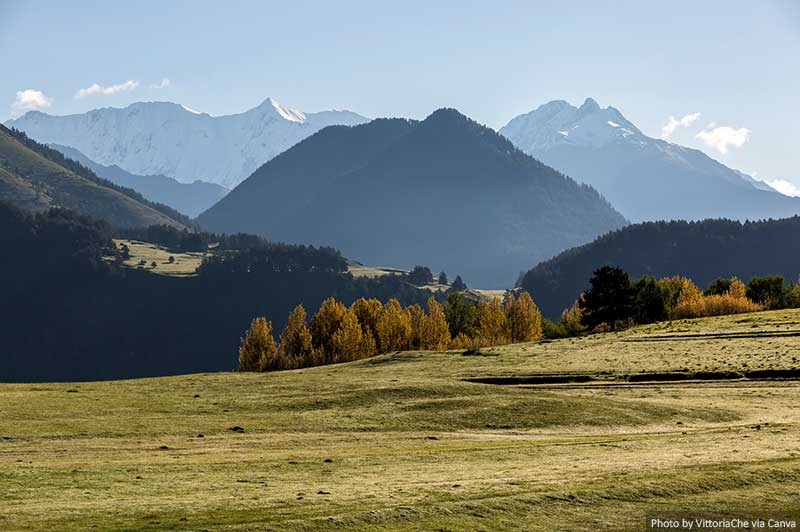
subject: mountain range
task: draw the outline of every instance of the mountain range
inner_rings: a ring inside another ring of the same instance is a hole
[[[198,180],[214,183],[230,189],[264,163],[306,137],[329,125],[352,125],[364,123],[369,119],[350,111],[340,110],[305,113],[287,108],[268,97],[259,106],[239,114],[216,116],[197,112],[178,104],[165,102],[138,102],[123,108],[100,108],[81,114],[55,116],[33,110],[16,119],[9,120],[6,125],[23,131],[41,143],[56,144],[77,149],[92,161],[107,166],[116,165],[129,172],[141,175],[163,175],[188,184]]]
[[[710,218],[755,219],[787,217],[800,213],[800,198],[788,197],[743,173],[729,168],[709,157],[703,152],[647,136],[613,107],[602,108],[590,97],[578,108],[564,101],[552,101],[512,120],[499,131],[526,153],[580,181],[592,185],[631,221],[680,219],[695,220]]]
[[[66,208],[102,220],[119,227],[166,225],[182,229],[187,228],[190,223],[188,219],[167,206],[150,202],[133,190],[121,187],[97,176],[87,168],[65,157],[59,152],[34,141],[21,132],[8,129],[0,124],[0,201],[5,201],[28,211],[39,212],[54,207]]]
[[[182,183],[172,178],[161,175],[138,175],[127,171],[116,165],[106,166],[91,160],[77,149],[56,144],[49,144],[50,147],[60,152],[66,157],[80,163],[92,171],[98,176],[108,180],[120,186],[130,188],[142,194],[146,199],[167,205],[191,217],[195,217],[210,207],[229,191],[225,188],[219,185],[198,180],[192,183]]]
[[[469,282],[485,288],[511,286],[519,273],[539,261],[625,224],[625,219],[591,187],[580,184],[516,149],[509,141],[493,130],[478,124],[453,109],[440,109],[424,120],[380,119],[355,127],[327,127],[268,162],[196,220],[201,226],[219,233],[249,232],[282,241],[333,245],[347,256],[368,264],[407,267],[421,264],[463,275]]]

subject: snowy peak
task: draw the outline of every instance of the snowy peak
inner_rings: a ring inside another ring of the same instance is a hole
[[[598,148],[617,141],[631,141],[642,142],[644,135],[614,107],[601,108],[593,98],[587,98],[579,108],[562,100],[552,101],[541,106],[531,112],[512,119],[500,132],[525,151],[531,152],[550,148],[560,144],[568,144],[588,146]]]
[[[244,112],[230,115],[214,116],[172,102],[136,102],[124,108],[103,108],[76,115],[56,116],[32,111],[15,120],[10,120],[7,125],[20,129],[39,142],[58,144],[76,149],[92,160],[107,166],[116,165],[131,173],[141,175],[164,175],[186,183],[202,180],[233,188],[260,166],[298,142],[329,125],[359,125],[369,120],[353,112],[336,110],[307,113],[289,108],[267,97],[261,104]]]

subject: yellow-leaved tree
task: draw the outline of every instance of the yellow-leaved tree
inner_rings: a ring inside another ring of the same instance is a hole
[[[372,350],[369,355],[377,354],[377,346],[378,338],[377,325],[383,310],[383,305],[378,299],[370,299],[358,298],[350,307],[355,313],[361,326],[366,341],[372,346]]]
[[[311,319],[309,325],[309,329],[311,333],[313,346],[320,354],[322,358],[322,363],[331,363],[335,350],[333,344],[333,337],[335,333],[340,327],[347,310],[343,304],[330,297],[323,302],[318,311]]]
[[[378,340],[378,350],[382,353],[404,350],[408,348],[411,332],[411,325],[409,316],[403,310],[399,302],[395,299],[390,299],[385,306],[377,324]]]
[[[252,322],[242,338],[238,356],[239,368],[240,371],[264,371],[274,369],[277,367],[276,345],[272,333],[272,323],[263,317],[256,317]]]
[[[422,339],[424,324],[426,318],[425,313],[421,306],[417,304],[414,304],[406,307],[405,311],[408,317],[411,328],[411,333],[409,337],[408,348],[411,349],[421,349]]]
[[[427,315],[423,321],[420,334],[420,344],[419,348],[425,350],[439,350],[447,348],[450,341],[450,333],[444,310],[441,304],[440,305],[432,295],[427,302]]]
[[[316,365],[314,348],[312,342],[312,337],[306,322],[306,312],[302,304],[298,304],[290,313],[285,327],[280,336],[278,355],[282,369],[292,369]]]
[[[332,361],[336,363],[360,359],[369,356],[375,350],[373,341],[369,335],[365,336],[356,314],[351,307],[345,314],[341,322],[339,329],[333,334],[332,343],[333,350]]]
[[[528,292],[524,292],[516,299],[510,294],[506,306],[506,314],[509,324],[511,342],[526,342],[540,339],[542,336],[542,317],[540,312]]]
[[[484,301],[478,302],[479,325],[480,331],[479,335],[485,345],[500,345],[508,343],[510,335],[509,332],[509,323],[504,311],[503,306],[499,298],[492,298],[489,302]]]

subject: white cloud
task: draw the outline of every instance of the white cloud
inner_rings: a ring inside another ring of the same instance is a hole
[[[765,182],[773,188],[779,192],[785,195],[790,196],[800,197],[800,187],[796,184],[789,181],[780,179]]]
[[[162,78],[162,79],[159,83],[155,83],[148,85],[152,89],[163,89],[168,87],[172,84],[171,83],[170,79],[166,78]]]
[[[677,120],[674,116],[670,116],[667,124],[662,127],[661,138],[668,138],[679,126],[685,128],[691,126],[696,120],[700,118],[701,114],[700,112],[694,112],[686,115]]]
[[[139,84],[139,82],[134,80],[128,80],[126,82],[114,85],[104,87],[96,83],[86,88],[82,88],[76,93],[75,98],[82,98],[87,96],[96,94],[111,95],[118,93],[135,89]]]
[[[43,92],[32,89],[27,89],[16,92],[15,100],[11,106],[11,114],[13,118],[21,115],[30,110],[38,110],[50,107],[53,101],[53,98],[46,96]]]
[[[696,135],[696,138],[703,141],[708,146],[714,148],[721,153],[724,154],[728,152],[730,146],[737,147],[743,146],[749,139],[752,130],[745,128],[740,128],[736,129],[725,126],[721,126],[710,130],[702,131]]]

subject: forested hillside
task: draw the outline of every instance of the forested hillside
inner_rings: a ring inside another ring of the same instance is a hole
[[[702,287],[719,277],[737,277],[745,281],[754,276],[767,275],[783,275],[787,281],[795,280],[800,270],[800,216],[785,219],[743,223],[727,220],[652,222],[631,225],[609,233],[586,245],[569,250],[538,265],[526,273],[521,283],[523,288],[531,293],[546,316],[557,317],[563,309],[570,306],[587,286],[593,270],[604,265],[620,266],[634,278],[646,275],[658,278],[676,275],[689,277]]]
[[[282,241],[334,245],[349,257],[364,263],[410,268],[417,264],[428,264],[435,269],[461,273],[469,284],[489,288],[507,288],[529,265],[623,225],[626,220],[591,187],[581,185],[516,149],[507,139],[452,109],[439,109],[423,121],[381,120],[350,128],[328,127],[267,163],[197,220],[200,225],[216,232],[254,232]]]
[[[21,132],[0,126],[0,200],[14,204],[25,210],[40,211],[50,207],[68,208],[121,227],[163,224],[181,228],[188,227],[191,223],[187,217],[164,205],[152,203],[133,190],[118,186],[97,176],[87,168],[65,157],[59,152],[34,141]]]
[[[394,296],[405,303],[423,303],[430,293],[412,286],[399,277],[354,279],[341,271],[347,266],[336,250],[274,244],[240,234],[223,242],[225,248],[202,266],[198,275],[188,278],[169,277],[119,266],[120,257],[111,240],[114,232],[108,225],[65,210],[53,210],[31,215],[0,201],[0,277],[7,280],[0,303],[0,321],[9,325],[0,332],[0,380],[87,380],[235,369],[238,339],[253,316],[264,315],[275,316],[275,328],[283,327],[282,318],[300,302],[312,313],[330,295],[348,303],[359,297],[374,297],[385,301]],[[175,234],[162,228],[153,234]],[[234,251],[236,241],[243,247]]]

